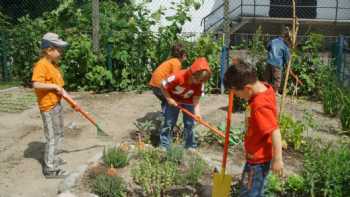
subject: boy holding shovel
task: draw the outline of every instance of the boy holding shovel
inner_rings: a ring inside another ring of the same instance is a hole
[[[160,132],[160,144],[161,148],[165,149],[169,148],[172,141],[171,133],[177,121],[179,113],[179,106],[189,111],[193,114],[199,116],[199,100],[204,90],[204,84],[210,77],[211,73],[208,62],[205,57],[201,57],[196,59],[190,68],[176,72],[167,78],[168,79],[162,81],[161,89],[164,96],[167,102],[166,104],[164,116],[165,116],[165,120]],[[190,149],[196,148],[195,136],[193,131],[194,121],[192,118],[184,113],[183,115],[185,143],[185,148]]]
[[[283,171],[281,136],[277,118],[277,112],[275,91],[271,85],[259,81],[255,70],[251,65],[239,60],[238,63],[229,67],[225,74],[224,81],[225,86],[232,91],[238,97],[248,100],[249,104],[249,110],[246,119],[246,126],[247,130],[245,135],[244,144],[246,155],[246,163],[242,175],[240,196],[247,197],[258,197],[263,196],[264,183],[270,169],[271,168],[273,172],[282,176]]]
[[[32,76],[32,84],[35,91],[44,127],[44,131],[46,142],[44,154],[44,167],[43,172],[46,178],[60,178],[65,176],[68,174],[58,166],[65,164],[64,160],[58,157],[58,153],[61,149],[63,145],[64,132],[63,131],[63,122],[61,101],[62,95],[67,94],[63,87],[64,83],[58,63],[62,55],[63,49],[69,44],[62,40],[57,34],[49,32],[43,36],[41,46],[41,53],[39,61],[35,63]],[[76,105],[76,109],[80,108]]]

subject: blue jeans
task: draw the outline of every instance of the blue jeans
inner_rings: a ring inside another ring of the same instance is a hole
[[[265,162],[267,163],[257,164],[252,164],[246,163],[242,174],[241,183],[240,197],[262,197],[263,195],[265,181],[269,171],[271,162]]]
[[[165,109],[165,113],[164,115],[165,119],[160,132],[160,146],[168,149],[169,148],[172,141],[172,131],[177,121],[179,113],[179,109],[166,103]],[[185,148],[196,148],[195,135],[193,129],[194,124],[194,120],[190,117],[187,115],[183,113],[184,133],[185,144]],[[182,107],[193,113],[194,113],[194,106],[190,104],[181,104]]]
[[[152,87],[152,91],[155,96],[161,101],[161,108],[162,114],[165,114],[165,108],[167,103],[166,99],[163,94],[160,88],[154,87]]]

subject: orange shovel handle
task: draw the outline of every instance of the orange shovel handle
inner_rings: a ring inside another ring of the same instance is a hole
[[[225,136],[224,151],[222,165],[222,169],[223,173],[225,172],[227,160],[228,151],[229,143],[230,134],[231,122],[231,117],[232,113],[233,103],[234,96],[233,91],[230,91],[229,94],[229,101],[227,113],[226,130]]]
[[[86,112],[80,108],[78,111],[88,120],[95,126],[97,126],[96,121]],[[66,95],[63,95],[63,97],[72,107],[73,108],[78,105],[76,101],[74,101],[68,94],[64,94]]]
[[[182,107],[179,105],[175,106],[177,107],[183,112],[192,118],[199,123],[208,128],[214,133],[219,136],[223,138],[225,137],[224,133],[220,131],[220,130],[215,127],[212,126],[208,123],[200,118],[199,118],[192,113],[186,109]]]

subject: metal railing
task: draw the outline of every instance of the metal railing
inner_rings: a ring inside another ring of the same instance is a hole
[[[297,3],[296,9],[296,13],[299,19],[304,19],[327,20],[338,22],[339,21],[350,20],[350,1],[346,0],[315,0],[313,4],[311,3]],[[261,17],[284,18],[292,18],[292,5],[288,4],[272,4],[273,1],[263,0],[239,0],[241,1],[235,0],[238,6],[232,7],[229,13],[229,17],[232,21],[240,18],[238,17]],[[204,31],[207,31],[213,28],[219,26],[223,22],[224,18],[223,9],[224,11],[224,4],[221,4],[215,9],[202,19],[202,24],[204,27]]]

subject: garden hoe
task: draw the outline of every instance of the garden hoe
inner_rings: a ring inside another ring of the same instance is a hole
[[[97,136],[102,137],[108,137],[110,136],[101,129],[101,128],[91,116],[85,111],[81,108],[80,107],[77,111],[81,113],[81,115],[82,115],[89,121],[97,128]],[[77,102],[73,100],[71,96],[66,93],[65,93],[62,95],[65,100],[70,104],[72,108],[75,108],[78,104]]]
[[[208,128],[215,134],[223,138],[226,136],[218,129],[212,126],[208,123],[202,119],[192,113],[186,109],[180,106],[181,105],[176,105],[176,107],[180,109],[180,111],[184,112],[186,114],[192,118],[197,122]]]
[[[215,173],[213,178],[213,182],[212,197],[228,197],[230,194],[232,177],[229,175],[225,174],[227,158],[229,143],[230,131],[231,121],[231,117],[233,105],[233,96],[234,96],[232,91],[230,91],[229,96],[229,102],[227,114],[225,141],[224,146],[224,151],[223,156],[222,167],[221,172]]]

